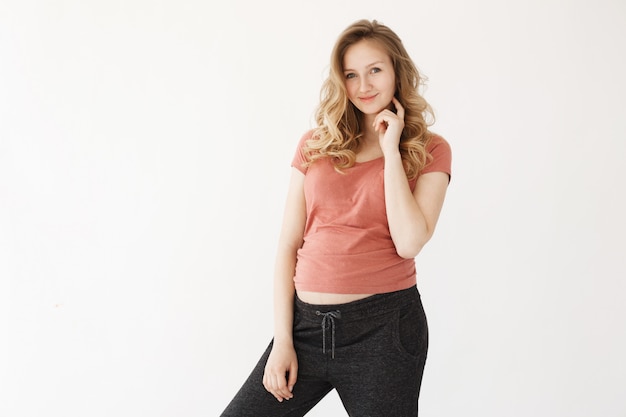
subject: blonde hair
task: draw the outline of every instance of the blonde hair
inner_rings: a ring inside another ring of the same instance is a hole
[[[344,55],[349,47],[363,39],[372,40],[379,43],[387,52],[395,70],[396,97],[405,109],[405,126],[401,135],[399,146],[405,171],[409,179],[415,179],[430,159],[426,147],[432,135],[427,128],[434,120],[434,115],[430,106],[418,92],[425,80],[409,56],[400,39],[390,28],[375,21],[359,20],[348,27],[340,34],[332,51],[329,74],[322,86],[320,94],[320,103],[315,112],[316,128],[311,139],[307,141],[303,149],[307,158],[306,166],[312,164],[315,160],[330,156],[337,171],[353,166],[356,160],[356,154],[363,136],[361,125],[361,112],[349,101],[344,83],[343,66]],[[431,120],[429,124],[427,117]]]

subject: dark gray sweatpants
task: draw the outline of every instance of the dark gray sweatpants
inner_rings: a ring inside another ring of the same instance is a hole
[[[362,417],[416,417],[418,413],[418,399],[428,346],[428,331],[426,318],[417,288],[412,287],[406,290],[376,295],[350,303],[335,305],[315,305],[304,303],[296,297],[294,313],[294,344],[298,359],[298,378],[293,391],[294,398],[280,402],[265,389],[262,382],[265,364],[272,347],[271,343],[244,384],[223,413],[221,417],[290,417],[303,416],[331,390],[335,388],[349,416]]]

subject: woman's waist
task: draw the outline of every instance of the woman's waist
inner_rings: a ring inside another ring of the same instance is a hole
[[[368,295],[364,294],[343,294],[308,292],[298,291],[295,300],[295,306],[296,310],[300,316],[314,321],[318,319],[319,314],[330,311],[339,312],[343,321],[350,321],[389,313],[410,304],[420,297],[416,285],[411,285],[410,287],[395,291],[380,293],[376,293]],[[312,299],[302,299],[308,296],[312,296]],[[355,299],[350,301],[350,295]],[[349,296],[342,300],[342,296]],[[320,299],[316,299],[319,295]]]
[[[309,304],[320,305],[335,305],[349,303],[367,298],[376,295],[371,293],[367,294],[352,294],[330,293],[311,291],[301,291],[297,291],[297,297],[302,301]]]

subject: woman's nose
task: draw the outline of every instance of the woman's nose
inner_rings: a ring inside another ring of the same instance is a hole
[[[370,90],[371,84],[368,77],[367,76],[364,76],[360,77],[360,85],[359,87],[361,92],[366,92]]]

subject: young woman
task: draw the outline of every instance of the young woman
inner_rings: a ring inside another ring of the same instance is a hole
[[[350,416],[417,416],[418,399],[428,344],[427,322],[416,285],[415,257],[432,236],[443,204],[451,172],[451,150],[446,140],[428,130],[427,117],[433,113],[419,91],[422,79],[398,36],[386,26],[374,21],[361,20],[348,27],[339,37],[332,52],[330,73],[322,88],[322,98],[316,113],[317,128],[307,131],[299,142],[295,155],[276,261],[274,283],[274,338],[248,379],[222,415],[237,417],[302,416],[330,391],[335,388]]]

